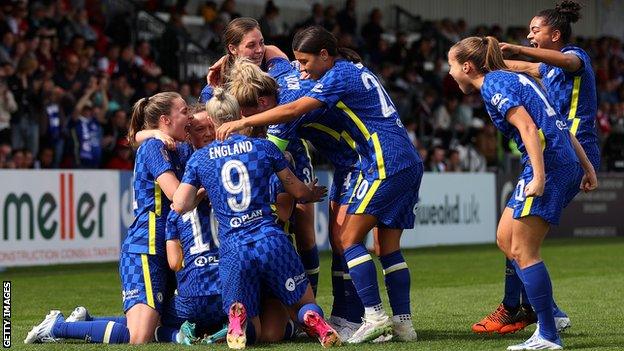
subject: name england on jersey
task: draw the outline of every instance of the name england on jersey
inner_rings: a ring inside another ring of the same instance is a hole
[[[252,141],[243,141],[230,145],[226,145],[214,146],[209,149],[209,155],[210,159],[212,159],[234,155],[239,154],[251,152],[253,148]]]

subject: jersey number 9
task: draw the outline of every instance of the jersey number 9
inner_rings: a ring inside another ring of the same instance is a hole
[[[229,160],[224,165],[221,172],[221,177],[222,183],[226,191],[233,196],[228,197],[227,202],[230,208],[235,212],[243,212],[249,207],[251,199],[251,188],[248,171],[244,163],[238,160]],[[238,174],[238,181],[236,184],[232,178],[232,171],[236,171]],[[242,198],[240,202],[237,199],[237,195],[242,194]]]

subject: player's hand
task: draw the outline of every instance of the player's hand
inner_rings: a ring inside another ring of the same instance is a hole
[[[153,137],[163,142],[164,143],[166,148],[170,150],[175,150],[176,148],[176,143],[174,139],[170,136],[166,134],[159,130],[154,130],[154,134]]]
[[[327,188],[324,186],[317,186],[318,180],[316,177],[311,184],[307,185],[310,189],[312,193],[312,197],[309,202],[318,202],[325,198],[327,195]]]
[[[219,82],[221,78],[221,69],[223,65],[226,61],[227,59],[227,55],[224,55],[209,68],[209,71],[207,75],[207,83],[212,86],[215,87],[219,85]]]
[[[517,45],[501,42],[499,43],[499,48],[505,53],[513,54],[516,55],[520,54],[520,51],[521,47]]]
[[[582,179],[580,186],[581,190],[586,193],[595,190],[598,186],[598,182],[596,174],[594,170],[593,169],[589,172],[585,172]]]
[[[534,177],[525,187],[525,188],[524,192],[526,197],[531,197],[529,196],[537,197],[542,196],[544,192],[545,183],[544,178],[538,178]]]
[[[222,141],[226,139],[233,133],[241,130],[245,128],[243,123],[243,119],[227,122],[221,125],[216,131],[216,139]]]

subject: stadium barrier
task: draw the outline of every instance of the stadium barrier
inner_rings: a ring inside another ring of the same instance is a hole
[[[0,187],[0,267],[111,261],[118,261],[120,244],[133,220],[132,172],[89,170],[17,171],[2,170],[0,174],[3,181]],[[496,221],[495,178],[494,174],[450,174],[426,173],[422,182],[415,229],[406,231],[402,240],[403,247],[494,242]],[[315,220],[317,232],[317,242],[321,250],[329,250],[328,229],[328,202],[316,203],[317,214]],[[331,184],[332,172],[322,170],[315,173],[321,184]]]
[[[20,266],[68,263],[115,261],[119,259],[119,193],[119,171],[77,171],[69,170],[47,171],[12,171],[4,170],[0,173],[2,180],[0,187],[0,223],[1,227],[0,266]]]
[[[579,193],[563,212],[559,226],[552,226],[546,238],[563,237],[593,237],[624,236],[624,220],[622,216],[624,212],[624,174],[614,173],[598,173],[599,188],[591,193]],[[505,174],[500,174],[497,179],[497,196],[498,202],[497,211],[499,216],[505,206],[510,195],[514,191],[517,181],[517,175]]]

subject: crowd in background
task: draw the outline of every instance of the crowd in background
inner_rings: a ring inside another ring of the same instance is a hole
[[[179,18],[186,13],[186,1],[147,1],[141,3],[147,11],[164,11],[173,14],[162,40],[131,42],[129,34],[133,29],[128,18],[107,18],[100,1],[41,0],[37,1],[0,1],[0,168],[90,168],[133,169],[133,153],[125,139],[130,108],[137,99],[160,91],[173,90],[180,92],[189,104],[195,102],[205,81],[205,76],[181,82],[178,78],[178,61],[171,57],[173,38],[181,34],[192,37],[207,50],[219,53],[224,52],[221,34],[227,23],[240,15],[233,0],[203,2],[196,14],[204,18],[206,24],[199,30],[186,29]],[[526,28],[487,26],[470,27],[466,21],[445,19],[436,21],[417,20],[411,32],[397,32],[384,28],[382,17],[388,15],[375,7],[362,24],[356,15],[356,1],[347,0],[342,8],[313,4],[310,16],[288,26],[280,18],[280,9],[269,0],[259,20],[266,43],[280,46],[284,52],[290,53],[290,41],[296,29],[319,24],[336,34],[341,45],[355,49],[363,56],[366,65],[376,72],[393,99],[411,138],[426,162],[426,170],[436,172],[482,171],[506,168],[519,155],[512,144],[501,136],[490,122],[479,95],[464,96],[448,73],[446,54],[450,46],[463,37],[492,35],[504,41],[527,45]],[[576,38],[576,42],[591,55],[597,80],[599,108],[597,126],[603,147],[604,170],[624,169],[624,52],[621,40],[613,38]],[[323,163],[323,155],[317,155],[317,162]]]

